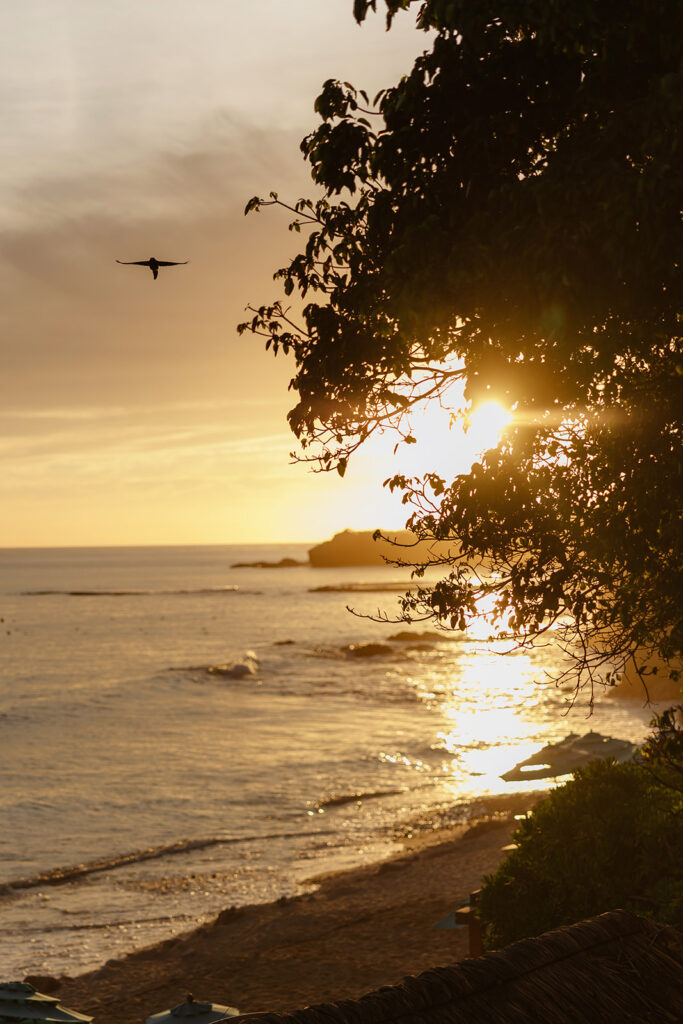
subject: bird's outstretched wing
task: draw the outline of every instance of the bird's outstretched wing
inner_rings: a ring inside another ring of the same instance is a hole
[[[158,260],[157,263],[160,267],[161,266],[185,265],[191,261],[166,261]]]
[[[117,259],[116,262],[120,264],[127,265],[138,265],[145,266],[149,267],[149,260],[145,261],[122,261]]]

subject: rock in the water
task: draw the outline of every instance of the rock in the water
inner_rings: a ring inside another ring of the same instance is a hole
[[[415,548],[397,546],[382,539],[374,540],[374,531],[358,531],[346,530],[334,535],[332,539],[315,546],[309,550],[309,562],[312,567],[377,566],[385,565],[387,561],[405,561],[411,564],[416,554]],[[392,531],[387,533],[387,537],[401,545],[411,545],[416,538],[407,531]]]
[[[379,566],[389,563],[400,563],[409,566],[427,561],[436,554],[440,557],[447,557],[449,553],[457,554],[459,550],[457,543],[448,541],[417,540],[416,536],[407,530],[393,530],[381,531],[382,536],[375,540],[373,531],[358,531],[346,530],[334,535],[332,539],[315,546],[309,550],[309,562],[312,567]]]
[[[389,655],[393,653],[392,647],[386,644],[369,642],[371,643],[351,644],[343,649],[349,656],[360,658],[369,658]]]
[[[417,641],[427,641],[436,642],[445,639],[452,639],[448,636],[443,636],[432,631],[420,631],[402,630],[389,636],[387,640],[394,641],[399,641],[405,643],[413,643]]]

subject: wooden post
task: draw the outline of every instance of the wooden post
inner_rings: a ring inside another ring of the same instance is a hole
[[[455,919],[460,924],[465,924],[468,926],[469,943],[469,952],[470,956],[480,956],[483,950],[481,924],[479,918],[477,910],[477,906],[479,898],[480,890],[477,890],[470,894],[470,901],[469,905],[459,908],[455,913]]]

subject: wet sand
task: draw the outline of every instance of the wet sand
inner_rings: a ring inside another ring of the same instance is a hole
[[[526,794],[484,802],[477,808],[477,820],[467,826],[432,827],[439,823],[424,823],[402,842],[398,855],[381,863],[315,879],[318,889],[310,893],[264,905],[225,910],[213,922],[171,940],[154,945],[77,978],[63,980],[55,992],[64,1006],[92,1015],[98,1024],[142,1024],[147,1016],[184,1001],[186,994],[239,1008],[242,1013],[263,1010],[281,1011],[319,1002],[354,997],[405,977],[468,956],[467,929],[445,930],[434,928],[437,922],[468,900],[469,893],[479,887],[483,875],[497,868],[514,825],[513,815],[531,807],[541,794]]]

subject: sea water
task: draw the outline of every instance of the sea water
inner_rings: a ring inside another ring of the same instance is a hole
[[[381,858],[390,852],[392,837],[406,822],[445,810],[464,816],[473,797],[533,787],[534,783],[503,783],[500,774],[550,741],[593,728],[639,743],[651,713],[637,702],[599,701],[590,722],[580,701],[568,715],[568,693],[554,684],[561,657],[555,648],[503,655],[501,647],[456,634],[421,635],[430,625],[413,626],[411,640],[399,635],[406,626],[377,619],[397,613],[397,591],[411,582],[407,571],[394,568],[233,568],[234,563],[306,558],[307,546],[0,550],[0,914],[0,961],[4,977],[17,979],[28,973],[75,974],[142,946],[190,929],[224,908],[296,894],[323,871]]]

